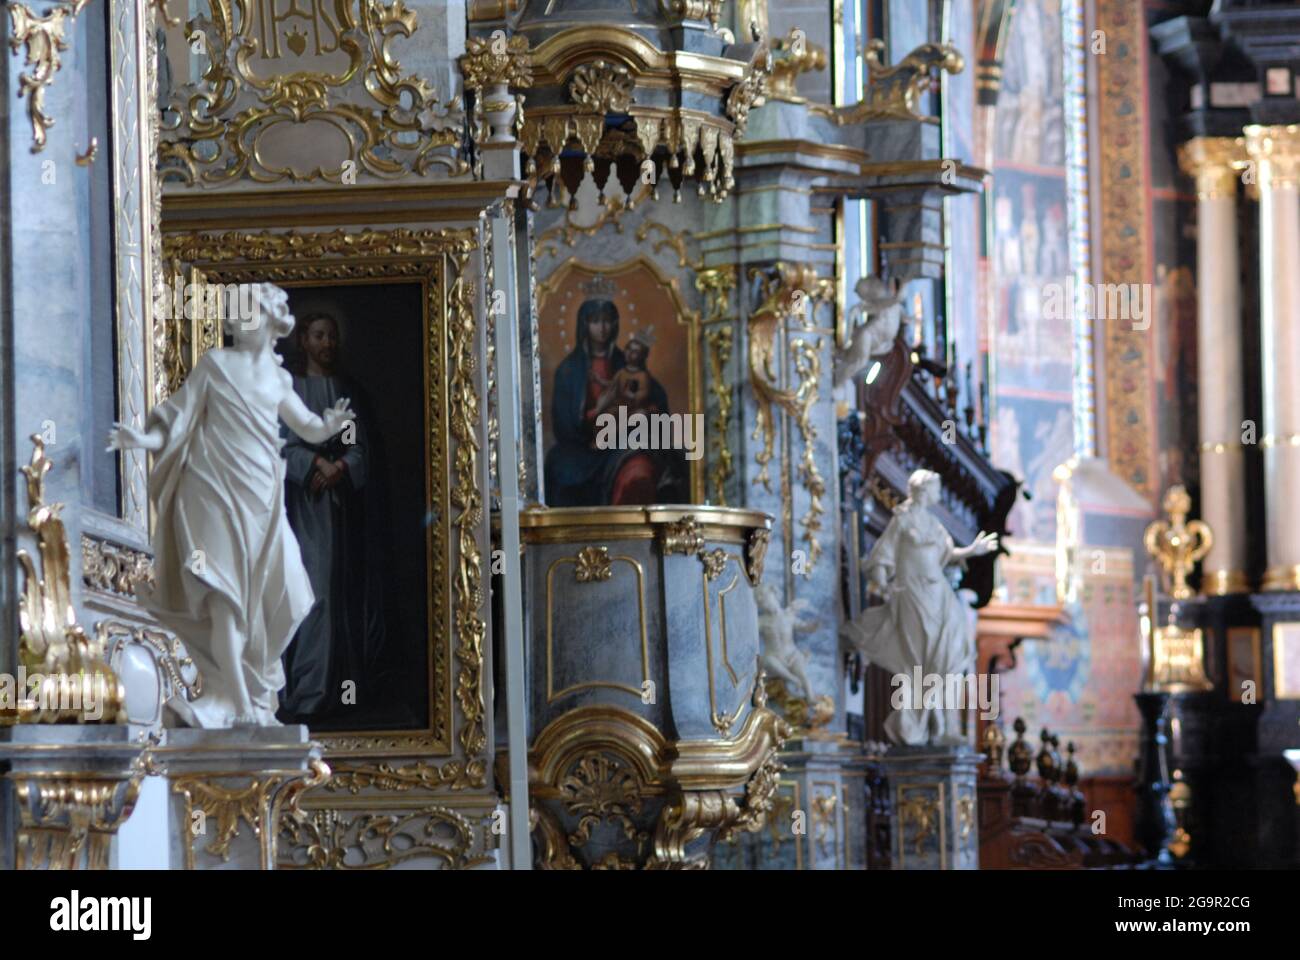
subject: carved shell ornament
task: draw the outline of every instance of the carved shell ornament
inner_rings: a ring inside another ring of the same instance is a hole
[[[576,68],[570,78],[568,86],[568,93],[573,102],[586,111],[601,114],[626,112],[633,102],[634,81],[627,67],[610,63],[602,59]]]

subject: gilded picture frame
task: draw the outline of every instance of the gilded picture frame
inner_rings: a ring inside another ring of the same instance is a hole
[[[673,332],[684,334],[686,353],[686,377],[687,409],[679,412],[704,415],[706,411],[701,352],[702,314],[688,308],[682,296],[678,279],[668,274],[650,258],[642,254],[612,265],[595,264],[575,258],[567,260],[537,283],[537,313],[541,327],[541,375],[545,381],[548,367],[546,324],[557,322],[556,294],[574,283],[577,276],[600,277],[617,282],[645,273],[661,291],[672,307]],[[705,504],[708,456],[689,461],[689,503]],[[650,364],[652,374],[656,365],[664,365],[664,355],[662,351],[656,356],[652,348]],[[549,423],[549,404],[544,399],[542,417]],[[559,322],[570,324],[574,318],[566,316]]]
[[[394,229],[379,231],[177,233],[164,235],[164,256],[174,275],[213,284],[272,282],[285,288],[397,283],[419,284],[423,303],[425,480],[431,522],[427,523],[428,582],[426,635],[429,691],[427,723],[418,729],[315,732],[311,734],[324,745],[327,759],[355,761],[392,756],[458,757],[440,765],[419,763],[419,779],[425,788],[482,786],[486,779],[486,716],[484,691],[483,526],[480,395],[476,288],[470,273],[470,258],[477,241],[473,229]],[[150,361],[152,401],[159,402],[180,382],[203,351],[217,345],[210,321],[194,318],[156,321]]]

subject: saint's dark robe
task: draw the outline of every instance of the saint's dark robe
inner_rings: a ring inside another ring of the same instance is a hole
[[[308,408],[318,415],[346,396],[356,414],[354,442],[350,443],[347,429],[325,444],[311,444],[286,431],[286,510],[317,600],[284,657],[286,680],[279,717],[286,722],[317,722],[331,716],[371,712],[382,693],[375,684],[385,650],[386,627],[381,573],[384,567],[381,551],[385,536],[381,477],[374,476],[377,458],[369,425],[369,410],[358,384],[340,376],[293,376],[293,386]],[[316,457],[344,463],[345,475],[333,488],[314,494],[310,488]],[[345,702],[345,680],[354,682],[355,705]]]

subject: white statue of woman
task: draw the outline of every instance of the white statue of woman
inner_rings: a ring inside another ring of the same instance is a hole
[[[975,636],[969,608],[962,602],[944,574],[947,566],[997,550],[998,535],[981,532],[970,546],[958,548],[929,507],[939,501],[939,475],[921,468],[909,476],[909,498],[899,505],[886,529],[864,561],[875,593],[886,598],[884,605],[867,608],[857,619],[841,626],[841,636],[864,654],[865,659],[904,679],[903,690],[910,691],[914,704],[922,702],[923,690],[913,688],[916,667],[922,676],[968,674],[975,662]],[[895,710],[884,724],[891,742],[910,745],[961,742],[959,709],[912,707]]]
[[[760,584],[755,591],[761,644],[760,665],[772,676],[783,680],[790,695],[800,695],[811,705],[815,696],[805,670],[807,654],[796,646],[793,635],[796,628],[807,630],[814,627],[815,623],[800,619],[800,615],[808,612],[807,602],[801,599],[786,607],[781,606],[775,588],[768,584]]]
[[[174,396],[153,409],[143,432],[117,423],[109,439],[109,450],[143,449],[156,453],[149,486],[157,510],[153,542],[156,584],[140,592],[145,608],[182,639],[201,672],[204,691],[195,702],[170,701],[186,724],[207,728],[276,724],[277,693],[285,682],[281,656],[315,600],[284,506],[285,470],[279,421],[310,442],[323,443],[342,429],[353,415],[345,398],[317,417],[304,406],[272,345],[295,326],[284,291],[268,283],[253,285],[252,315],[228,320],[223,324],[235,345],[205,352]]]

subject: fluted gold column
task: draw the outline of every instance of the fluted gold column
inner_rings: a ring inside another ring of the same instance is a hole
[[[1247,158],[1243,140],[1223,137],[1196,137],[1179,148],[1180,166],[1196,179],[1198,202],[1197,272],[1198,276],[1198,413],[1200,445],[1200,514],[1213,532],[1213,546],[1204,559],[1202,586],[1206,594],[1247,592],[1244,469],[1241,431],[1243,418],[1241,312],[1236,192],[1239,175],[1234,166]]]
[[[1261,339],[1263,414],[1260,441],[1263,455],[1267,542],[1267,568],[1261,587],[1266,590],[1300,590],[1300,126],[1251,126],[1245,128],[1245,141],[1250,158],[1255,162],[1260,199]]]

